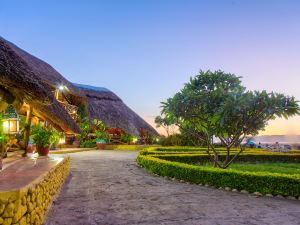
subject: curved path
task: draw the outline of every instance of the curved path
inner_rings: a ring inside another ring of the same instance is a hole
[[[137,152],[109,151],[92,151],[88,152],[72,154],[72,172],[70,177],[48,215],[45,225],[63,224],[67,225],[112,224],[152,224],[179,225],[186,224],[190,225],[197,224],[205,225],[210,224],[215,225],[254,224],[265,225],[300,224],[300,201],[269,198],[265,197],[259,198],[238,193],[234,193],[196,185],[191,185],[168,180],[151,174],[136,166],[135,159]]]

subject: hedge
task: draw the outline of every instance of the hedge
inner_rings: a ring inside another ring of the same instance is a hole
[[[249,192],[259,192],[263,194],[269,194],[287,196],[300,197],[300,175],[292,175],[263,172],[247,172],[206,167],[191,165],[178,162],[173,162],[147,155],[139,155],[137,159],[138,164],[147,170],[156,174],[198,184],[206,184],[217,187],[227,187],[239,190],[246,190]]]
[[[150,148],[143,149],[145,150],[140,154],[147,155],[153,154],[157,155],[174,154],[206,154],[207,148],[191,147],[150,147]],[[266,151],[262,149],[256,149],[248,148],[243,151],[243,155],[245,153],[266,153]],[[226,149],[224,148],[219,148],[215,149],[220,153],[218,154],[226,154]],[[231,149],[231,153],[234,154],[241,150],[239,149]]]
[[[150,147],[150,145],[129,145],[123,144],[125,145],[106,145],[105,148],[107,150],[143,150]]]
[[[300,163],[300,154],[295,154],[273,153],[243,153],[236,158],[235,162],[248,162],[252,163],[261,162],[280,162],[287,163],[285,162],[294,163]],[[211,158],[206,154],[176,154],[162,155],[157,154],[153,155],[149,155],[156,158],[163,159],[170,161],[172,161],[191,164],[211,162]],[[224,161],[226,156],[222,154],[218,156],[220,157],[218,158]]]

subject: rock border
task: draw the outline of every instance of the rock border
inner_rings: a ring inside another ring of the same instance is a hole
[[[62,161],[50,170],[44,176],[33,182],[29,185],[15,191],[5,192],[0,192],[0,224],[6,225],[15,224],[22,225],[31,224],[38,225],[42,224],[52,204],[56,197],[59,193],[62,186],[69,174],[70,170],[70,162],[71,160],[69,156],[66,156]]]

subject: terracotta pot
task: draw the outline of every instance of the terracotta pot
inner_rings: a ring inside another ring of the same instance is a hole
[[[98,149],[100,150],[104,150],[105,149],[105,145],[107,144],[98,143],[98,141],[96,144]]]
[[[49,153],[49,147],[45,147],[37,146],[37,149],[39,156],[47,156]]]

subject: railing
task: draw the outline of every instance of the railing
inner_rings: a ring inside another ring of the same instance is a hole
[[[74,105],[72,105],[66,102],[59,101],[60,103],[63,107],[70,115],[74,120],[77,120],[77,113],[78,107]]]

